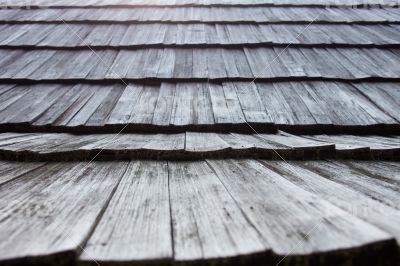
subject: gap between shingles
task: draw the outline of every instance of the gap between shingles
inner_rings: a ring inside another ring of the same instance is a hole
[[[255,225],[255,224],[251,222],[251,221],[244,211],[242,209],[238,203],[235,198],[231,193],[226,186],[221,180],[216,171],[209,162],[209,158],[204,160],[208,166],[213,172],[228,194],[232,199],[234,202],[236,206],[240,211],[240,212],[248,223],[249,223],[257,233],[258,236],[264,241],[266,242],[262,243],[265,245],[266,243],[269,247],[270,245],[270,244],[267,239],[265,239],[260,231]],[[268,253],[268,250],[264,250],[264,252],[267,251]],[[270,252],[272,250],[271,248]]]
[[[174,247],[175,240],[173,224],[172,211],[171,191],[170,186],[170,174],[169,161],[167,161],[167,166],[168,190],[169,211],[170,219],[170,225],[171,241],[172,257],[172,261],[174,260],[175,256],[175,245]],[[186,137],[186,134],[185,135]]]
[[[347,83],[352,87],[369,102],[375,107],[387,115],[392,118],[396,121],[400,123],[400,121],[394,117],[381,107],[372,99],[366,94],[351,82]],[[385,94],[387,93],[385,92],[384,92]]]
[[[110,195],[100,211],[92,225],[86,236],[82,241],[83,242],[79,243],[76,252],[78,261],[82,253],[85,252],[85,248],[87,243],[92,236],[97,227],[100,222],[110,203],[115,194],[115,193],[119,186],[129,167],[130,162],[127,162],[126,165],[125,169],[121,175],[117,183],[111,192]],[[91,258],[88,259],[92,260],[98,264],[96,261]]]

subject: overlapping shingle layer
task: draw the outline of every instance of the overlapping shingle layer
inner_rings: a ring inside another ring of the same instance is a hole
[[[400,166],[397,161],[400,157],[400,11],[395,0],[374,1],[270,0],[159,0],[21,1],[0,1],[0,50],[0,265],[4,266],[159,265],[335,265],[397,265],[400,260]]]
[[[384,162],[360,162],[318,161],[296,162],[244,160],[229,160],[225,159],[190,162],[162,161],[101,162],[28,163],[1,162],[2,171],[0,192],[2,196],[0,206],[4,217],[10,217],[1,221],[0,233],[2,237],[0,258],[3,265],[28,265],[35,262],[44,265],[71,265],[75,262],[81,265],[116,265],[120,262],[138,263],[153,262],[164,263],[217,262],[274,265],[289,253],[286,263],[298,262],[294,265],[305,265],[309,262],[326,265],[373,263],[381,266],[381,256],[385,254],[385,261],[395,265],[396,240],[400,237],[398,222],[400,215],[398,207],[399,164]],[[301,245],[297,244],[306,234],[308,239]]]
[[[261,48],[236,48],[232,49],[220,48],[143,48],[131,50],[125,49],[109,49],[95,50],[95,57],[92,50],[46,49],[37,50],[16,48],[0,50],[2,72],[0,76],[1,80],[53,81],[58,80],[109,80],[118,82],[122,79],[133,80],[159,79],[166,80],[239,80],[250,81],[254,79],[261,80],[292,80],[296,78],[312,78],[342,80],[374,79],[378,80],[387,79],[399,79],[400,71],[397,66],[400,56],[400,49],[362,48],[302,48],[265,47]],[[286,55],[281,56],[284,50]],[[102,58],[99,65],[99,58]]]
[[[30,85],[14,84],[5,84],[0,86],[0,129],[6,130],[29,131],[77,132],[84,133],[107,132],[111,133],[124,128],[124,132],[182,132],[186,130],[248,132],[254,133],[252,127],[256,128],[258,132],[273,132],[277,127],[294,132],[323,133],[336,132],[355,133],[389,133],[398,132],[400,119],[399,84],[394,82],[359,82],[355,83],[326,81],[293,81],[291,82],[224,82],[220,83],[210,82],[162,82],[158,84],[128,83],[130,84],[42,83]],[[57,68],[57,64],[47,71],[48,74]],[[88,55],[89,60],[95,60],[96,56]],[[83,73],[75,66],[74,70],[81,74]],[[26,71],[28,67],[22,67],[22,71]],[[65,69],[60,66],[61,72]]]
[[[95,22],[99,23],[116,22],[126,22],[145,23],[152,22],[175,23],[192,23],[196,22],[207,23],[241,24],[252,23],[256,24],[275,23],[281,23],[302,24],[314,21],[315,24],[324,23],[335,23],[345,24],[352,23],[371,24],[392,22],[397,24],[400,18],[398,13],[395,8],[388,7],[371,9],[355,8],[338,8],[334,7],[328,8],[323,7],[315,8],[294,6],[290,7],[254,7],[252,5],[243,7],[232,6],[226,7],[181,7],[177,6],[171,7],[144,7],[124,8],[112,7],[114,8],[92,7],[85,9],[73,7],[68,8],[46,9],[28,9],[24,10],[14,9],[4,9],[0,10],[0,19],[5,22],[34,23],[38,22],[55,23],[63,24],[63,21],[70,23],[79,22]]]
[[[304,135],[298,136],[282,132],[275,134],[249,134],[227,133],[186,132],[175,134],[87,134],[83,135],[44,133],[0,133],[0,155],[4,159],[51,161],[104,159],[111,160],[134,159],[142,159],[191,160],[209,158],[248,158],[301,159],[305,160],[312,159],[334,158],[341,159],[375,159],[398,160],[400,156],[400,138],[396,136],[388,136],[322,135]]]
[[[152,6],[171,7],[180,6],[193,6],[197,7],[206,6],[221,6],[225,7],[240,6],[283,6],[287,7],[294,6],[320,6],[324,7],[328,6],[353,7],[362,6],[366,7],[373,6],[389,6],[396,7],[399,3],[394,0],[383,0],[378,1],[374,0],[355,0],[351,1],[347,0],[270,0],[173,0],[169,1],[159,0],[154,0],[150,1],[144,0],[91,0],[83,2],[78,0],[58,0],[50,2],[46,0],[38,0],[34,1],[30,0],[20,0],[11,2],[7,0],[1,0],[0,6],[11,7],[69,7],[99,7],[103,6],[110,7],[122,6],[125,7]]]
[[[204,23],[197,22],[189,23],[167,23],[153,22],[132,24],[126,23],[106,22],[88,24],[82,23],[67,24],[56,22],[43,24],[7,23],[0,26],[0,43],[1,47],[18,48],[44,48],[74,49],[85,48],[89,45],[97,49],[106,48],[183,47],[181,48],[198,47],[254,47],[285,46],[290,43],[292,47],[369,47],[380,48],[384,47],[399,48],[400,40],[392,35],[400,30],[400,26],[397,22],[367,25],[363,24],[335,24],[327,23],[310,25],[307,30],[303,32],[305,26],[301,24],[248,24]],[[360,31],[365,33],[361,36],[355,33]],[[80,33],[78,38],[72,32]],[[68,37],[63,37],[65,33]]]

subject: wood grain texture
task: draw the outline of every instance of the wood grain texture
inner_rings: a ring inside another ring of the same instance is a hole
[[[7,183],[0,187],[1,201],[1,212],[0,233],[2,240],[0,244],[2,252],[1,257],[2,265],[36,264],[41,265],[69,265],[75,261],[97,220],[101,214],[126,168],[126,163],[95,163],[91,164],[83,163],[65,163],[61,164],[47,164],[18,178]],[[19,166],[24,168],[24,162]]]
[[[44,163],[24,163],[22,167],[20,163],[19,163],[8,161],[2,161],[0,165],[0,186],[2,186],[6,184],[4,183],[11,182],[15,179],[36,169],[44,165]]]
[[[195,77],[204,80],[241,80],[250,81],[255,78],[262,80],[278,79],[282,80],[294,78],[293,73],[306,64],[316,69],[318,77],[325,79],[346,80],[373,79],[399,79],[400,73],[396,65],[400,57],[399,49],[367,48],[338,48],[304,47],[300,48],[292,47],[287,48],[288,53],[295,53],[299,48],[304,57],[298,57],[291,60],[275,60],[280,52],[272,47],[219,48],[174,48],[109,49],[100,49],[96,51],[97,56],[90,50],[85,49],[73,50],[67,48],[59,49],[25,49],[17,48],[6,51],[16,56],[14,61],[0,60],[1,71],[0,80],[38,81],[73,80],[118,80],[122,78],[129,80],[162,79],[187,81]],[[233,68],[231,61],[241,59],[247,59],[249,66],[239,63],[244,69]],[[201,68],[206,58],[208,71],[194,73],[193,70]],[[351,60],[354,65],[350,67],[339,62]],[[159,70],[162,63],[162,68],[173,69],[167,73]],[[305,77],[310,78],[316,77],[305,73]],[[353,68],[363,72],[360,76]],[[25,68],[29,63],[29,71]],[[3,47],[0,54],[5,52]],[[37,56],[41,60],[36,60]]]
[[[88,1],[86,4],[76,0],[74,1],[59,0],[49,3],[44,0],[38,1],[33,4],[26,0],[20,0],[13,2],[13,6],[5,0],[1,2],[2,7],[3,5],[12,7],[25,6],[29,3],[34,7],[57,7],[61,6],[72,7],[103,6],[111,7],[114,6],[135,7],[140,6],[198,6],[222,6],[226,7],[237,6],[280,6],[287,7],[299,5],[302,6],[340,6],[340,7],[364,5],[368,6],[370,5],[375,6],[377,2],[376,0],[363,1],[359,0],[353,2],[349,2],[345,0],[336,1],[334,0],[325,1],[321,0],[292,0],[288,1],[286,0],[282,1],[262,0],[251,1],[247,0],[233,0],[229,1],[225,0],[215,0],[211,1],[207,0],[177,0],[166,2],[161,0],[153,1],[150,3],[144,0],[124,1],[123,0],[117,1],[98,1],[100,0],[92,1]],[[398,3],[392,0],[378,1],[382,5],[394,6]]]
[[[363,220],[375,225],[383,230],[392,234],[400,244],[400,232],[397,225],[400,220],[400,214],[399,210],[388,205],[383,202],[382,197],[373,197],[365,195],[354,189],[332,178],[331,172],[324,170],[329,168],[330,163],[312,161],[306,162],[286,164],[282,162],[274,161],[263,161],[263,163],[295,184],[307,190],[341,208],[347,211],[354,216],[359,217]],[[357,163],[358,169],[366,170],[370,167],[380,162],[361,162]],[[351,178],[353,174],[345,173],[338,171],[342,179]],[[386,167],[386,171],[397,172],[396,167]],[[369,176],[367,179],[373,181],[375,177]],[[377,173],[384,174],[384,170],[382,170]]]
[[[399,46],[400,42],[393,35],[393,31],[399,31],[399,24],[367,25],[329,24],[312,24],[297,41],[296,36],[303,31],[304,25],[288,24],[226,24],[222,22],[218,24],[191,24],[187,23],[167,24],[157,22],[153,23],[144,23],[127,25],[122,23],[97,24],[74,23],[70,25],[58,24],[3,24],[0,28],[0,47],[15,48],[21,47],[28,48],[64,48],[75,49],[79,47],[85,48],[88,44],[93,48],[113,48],[174,47],[178,46],[185,47],[222,47],[247,46],[252,47],[273,46],[281,46],[291,43],[291,47],[302,46],[315,46],[334,47],[347,46],[362,47]],[[62,42],[57,37],[70,31],[77,32],[81,38],[72,38],[67,42]],[[137,32],[160,32],[159,38],[150,38],[145,34],[130,34]],[[120,33],[122,37],[109,42],[116,32]],[[283,52],[282,57],[285,61],[289,59],[283,57],[287,54]],[[38,40],[37,35],[44,36]],[[293,76],[299,76],[294,71]]]
[[[277,127],[290,132],[319,134],[323,133],[384,134],[395,133],[398,128],[398,119],[393,110],[399,109],[400,105],[391,99],[395,97],[382,90],[382,86],[392,87],[395,92],[399,87],[397,83],[369,82],[353,83],[325,81],[299,81],[295,82],[233,82],[211,83],[201,82],[165,82],[155,85],[148,85],[141,83],[100,85],[81,83],[71,85],[56,83],[43,83],[28,85],[3,85],[4,93],[0,94],[0,130],[5,131],[46,131],[92,133],[118,132],[124,127],[124,132],[165,133],[180,133],[185,131],[234,132],[254,133],[251,127],[262,133],[274,132]],[[374,92],[377,97],[372,97],[364,94],[362,87]],[[385,107],[381,102],[381,99],[393,102]],[[383,147],[385,141],[379,141],[377,148]]]
[[[323,2],[323,7],[292,6],[292,7],[233,6],[229,8],[221,6],[212,6],[205,5],[197,8],[181,6],[159,7],[137,7],[133,8],[119,7],[107,8],[109,7],[87,7],[83,10],[75,7],[51,9],[0,9],[0,21],[5,22],[49,22],[63,24],[61,19],[67,22],[143,22],[170,22],[235,23],[255,23],[259,24],[268,23],[293,23],[305,24],[315,20],[315,23],[376,23],[399,22],[399,13],[396,7],[372,8],[326,8],[327,3]],[[356,2],[350,2],[343,0],[347,3],[353,4]],[[31,1],[28,5],[33,6]]]
[[[373,178],[377,178],[381,180],[383,180],[392,184],[398,185],[400,184],[399,169],[397,164],[389,162],[380,162],[371,161],[363,163],[357,162],[348,162],[349,165],[354,168],[357,169],[362,172]]]
[[[355,190],[372,198],[374,198],[391,207],[396,209],[400,209],[399,203],[399,199],[400,195],[399,190],[400,189],[397,185],[386,182],[377,178],[372,178],[368,176],[365,171],[358,171],[350,166],[345,162],[339,162],[335,161],[335,162],[324,163],[318,164],[317,169],[323,168],[323,170],[330,179],[334,181],[347,186]]]
[[[314,135],[310,136],[304,136],[304,137],[315,140],[331,143],[335,143],[336,149],[337,157],[347,158],[356,157],[362,158],[379,159],[387,159],[396,157],[399,153],[400,149],[399,137],[395,136],[391,138],[387,136],[380,136],[376,137],[370,136],[363,136],[363,137],[352,135]]]
[[[258,233],[236,205],[234,200],[205,161],[184,163],[182,162],[169,162],[170,178],[171,212],[174,238],[174,256],[176,261],[188,261],[222,260],[243,255],[256,254],[262,252],[268,253],[270,249],[268,244]]]
[[[360,251],[354,250],[354,256],[337,254],[336,263],[343,262],[351,263],[352,260],[357,261],[357,256],[366,256],[367,253],[362,252],[362,247],[369,246],[372,242],[381,241],[386,242],[389,234],[355,217],[317,196],[302,189],[285,179],[279,174],[255,161],[245,160],[236,161],[232,160],[208,160],[208,162],[215,171],[220,179],[244,213],[254,225],[258,231],[270,244],[274,252],[283,256],[289,254],[288,262],[292,259],[300,264],[305,263],[303,255],[313,254],[314,258],[307,258],[307,262],[314,259],[316,263],[323,260],[325,264],[329,264],[329,253],[324,253],[330,250],[337,250],[342,248],[361,247]]]
[[[231,160],[204,160],[184,162],[174,161],[139,161],[125,162],[92,162],[85,169],[86,163],[73,162],[65,163],[46,163],[0,186],[0,206],[2,215],[0,221],[1,249],[5,251],[0,258],[0,265],[96,265],[96,261],[102,265],[128,265],[165,263],[170,265],[229,264],[262,265],[268,262],[276,265],[283,257],[286,264],[307,265],[314,263],[325,265],[363,265],[367,262],[376,265],[395,265],[399,237],[398,222],[400,210],[393,205],[397,195],[391,192],[399,181],[397,174],[400,165],[396,162],[364,162],[314,161],[285,163],[281,161]],[[0,170],[19,173],[26,163],[0,161]],[[377,197],[378,189],[386,193]],[[340,178],[333,172],[343,172]],[[364,180],[362,187],[358,180]]]
[[[400,13],[397,0],[151,0],[36,0],[0,0],[0,266],[131,266],[135,265],[202,266],[255,265],[320,266],[398,266],[400,259],[400,164],[400,67]]]
[[[190,160],[206,158],[253,158],[300,159],[304,160],[328,158],[345,159],[356,159],[399,160],[400,148],[399,138],[395,137],[341,135],[326,135],[298,136],[280,131],[275,134],[250,134],[190,132],[175,134],[94,134],[78,135],[62,133],[0,133],[0,157],[4,159],[46,161],[90,160],[92,159],[101,160],[145,159]],[[12,177],[4,177],[5,181]]]
[[[161,263],[171,261],[173,254],[168,182],[168,171],[166,162],[145,161],[131,161],[123,176],[113,197],[95,230],[86,245],[85,249],[79,260],[85,265],[114,265],[123,262],[127,264],[154,263]]]

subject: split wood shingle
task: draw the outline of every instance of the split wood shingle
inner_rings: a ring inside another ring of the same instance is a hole
[[[400,159],[400,138],[396,136],[382,136],[370,135],[366,136],[344,135],[294,135],[283,132],[275,134],[208,133],[204,132],[186,132],[175,134],[92,134],[78,135],[63,133],[0,133],[0,154],[3,159],[51,161],[76,160],[105,159],[110,160],[139,159],[193,160],[207,158],[272,158],[279,159],[283,157],[287,159],[316,159],[320,158],[396,160]]]
[[[41,9],[0,9],[0,21],[7,22],[24,23],[35,23],[39,22],[54,23],[95,22],[99,23],[116,22],[133,22],[137,23],[160,22],[168,23],[173,22],[191,23],[195,22],[208,23],[232,23],[237,24],[250,23],[257,24],[282,23],[301,24],[308,23],[312,21],[316,24],[321,23],[339,23],[343,24],[354,23],[362,23],[369,24],[394,22],[392,23],[398,23],[400,19],[399,11],[397,8],[387,7],[381,9],[347,8],[329,8],[291,7],[248,7],[172,7],[152,8],[146,7],[124,8],[101,8],[103,7],[85,9],[75,8]]]
[[[14,1],[0,0],[0,154],[0,266],[189,265],[245,265],[398,266],[400,259],[400,165],[397,161],[400,157],[400,10],[396,0],[277,0],[94,0]]]
[[[388,46],[395,48],[400,46],[400,40],[392,34],[400,30],[400,25],[396,24],[367,25],[333,24],[314,24],[309,26],[307,31],[297,37],[304,29],[304,25],[294,24],[225,24],[175,23],[119,24],[115,23],[107,24],[62,24],[51,23],[47,24],[4,24],[0,26],[0,46],[11,48],[70,48],[84,48],[88,45],[95,49],[109,48],[178,47],[258,47],[286,45],[290,43],[292,47],[309,47],[313,46],[336,47],[340,46],[349,47],[378,47]],[[361,36],[355,33],[359,31],[366,32]],[[72,33],[77,32],[79,37]],[[115,36],[116,31],[119,35]]]
[[[383,6],[397,6],[398,2],[394,0],[383,0],[378,1],[374,0],[355,0],[351,1],[347,0],[271,0],[173,0],[169,1],[159,0],[154,0],[150,2],[146,0],[90,0],[83,2],[76,0],[57,0],[49,2],[46,0],[37,0],[33,2],[30,0],[16,0],[11,3],[7,0],[1,0],[0,6],[9,7],[82,7],[98,7],[105,6],[109,7],[116,6],[130,7],[147,6],[159,6],[164,7],[173,6],[192,6],[196,7],[207,6],[221,6],[225,7],[236,6],[282,6],[286,7],[295,6],[322,6],[326,7],[337,6],[353,7],[362,6],[367,7],[372,6],[376,7]]]
[[[91,128],[97,132],[111,132],[123,127],[127,132],[158,130],[162,132],[181,132],[185,130],[216,131],[233,131],[237,132],[252,131],[247,124],[257,127],[260,132],[272,132],[276,127],[289,130],[293,132],[300,131],[323,133],[323,130],[339,132],[349,132],[358,128],[363,128],[369,132],[377,132],[375,128],[386,129],[385,133],[395,132],[399,130],[400,108],[399,96],[400,88],[397,83],[367,82],[356,83],[309,81],[286,82],[234,82],[212,83],[183,82],[173,83],[163,82],[158,85],[144,85],[140,83],[101,85],[80,83],[68,84],[43,83],[30,85],[8,84],[0,85],[0,128],[4,130],[21,130],[25,127],[35,130],[49,130],[61,132],[90,132]]]
[[[316,48],[304,47],[300,48],[268,47],[245,47],[232,49],[222,48],[174,48],[102,49],[93,51],[89,49],[72,50],[66,49],[0,49],[0,80],[42,81],[71,80],[77,81],[86,80],[98,81],[107,80],[137,80],[144,81],[148,79],[175,80],[189,81],[194,80],[237,80],[250,81],[254,79],[261,80],[292,80],[296,78],[316,78],[328,80],[400,79],[400,71],[396,63],[400,60],[400,50],[396,48],[391,49],[375,48]],[[281,57],[283,50],[286,54]]]
[[[282,161],[233,160],[223,159],[191,162],[141,161],[122,162],[62,163],[39,163],[33,164],[1,162],[3,166],[14,169],[5,174],[9,180],[0,185],[2,218],[0,222],[1,250],[0,258],[3,265],[38,262],[42,265],[52,265],[50,261],[57,261],[57,265],[71,265],[84,248],[78,263],[85,265],[113,265],[118,262],[163,262],[213,261],[225,258],[233,263],[239,259],[246,262],[276,263],[289,253],[288,261],[297,261],[300,266],[309,261],[333,265],[365,261],[365,254],[369,254],[368,261],[379,265],[379,257],[385,253],[386,260],[395,264],[396,241],[400,234],[397,222],[400,216],[400,211],[396,205],[385,203],[373,196],[377,193],[391,193],[387,200],[400,201],[397,189],[399,164],[384,162],[365,162],[349,165],[336,161],[314,161],[286,163]],[[373,211],[370,215],[365,214],[366,202]],[[297,244],[306,235],[307,239],[302,246]],[[379,171],[379,180],[372,172]],[[309,233],[317,223],[318,228]],[[379,167],[386,168],[383,173]]]

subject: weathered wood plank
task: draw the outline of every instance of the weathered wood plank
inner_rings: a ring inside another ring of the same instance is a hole
[[[104,100],[98,107],[90,117],[88,121],[87,121],[85,125],[90,126],[104,126],[104,124],[109,117],[111,113],[112,110],[121,96],[124,90],[124,87],[118,84],[114,86],[108,90],[108,93]]]
[[[131,117],[132,111],[137,102],[139,97],[143,91],[143,86],[139,86],[135,84],[130,84],[132,85],[127,86],[119,99],[116,104],[110,115],[110,117],[106,124],[117,124],[124,123],[128,122]]]
[[[399,49],[343,47],[337,48],[290,47],[284,50],[291,54],[300,50],[303,56],[291,57],[290,64],[280,58],[275,50],[269,47],[219,48],[182,48],[178,47],[170,48],[142,48],[135,49],[113,49],[109,48],[97,49],[96,53],[89,51],[77,51],[69,49],[11,49],[16,54],[20,54],[11,63],[6,60],[0,62],[1,71],[0,80],[53,80],[119,80],[123,78],[131,80],[141,80],[159,78],[165,78],[173,81],[177,79],[187,80],[194,77],[206,80],[237,79],[251,81],[255,78],[267,80],[272,79],[283,79],[294,78],[293,74],[308,64],[317,69],[321,77],[326,79],[347,80],[355,80],[361,78],[353,75],[353,69],[339,62],[349,57],[355,65],[365,73],[364,78],[394,79],[399,78],[400,72],[395,69],[400,57]],[[35,62],[30,66],[33,70],[16,77],[16,73],[30,62]],[[207,71],[199,72],[199,67],[194,68],[194,64],[205,64],[206,57]],[[45,62],[41,64],[34,59],[38,57]],[[304,71],[307,78],[315,78]],[[246,68],[248,63],[251,71]],[[237,60],[234,65],[231,60]],[[385,59],[389,63],[384,65]],[[197,73],[192,73],[195,68]],[[338,51],[335,55],[333,51]],[[242,69],[237,68],[242,65]]]
[[[230,115],[232,123],[242,123],[242,124],[246,122],[246,119],[244,114],[233,83],[223,83],[222,85],[223,87],[224,99]],[[216,117],[220,114],[214,112],[214,117]]]
[[[331,133],[350,133],[365,127],[364,133],[381,134],[395,133],[398,127],[394,114],[390,116],[375,106],[381,98],[367,98],[357,89],[344,82],[300,81],[302,82],[259,82],[255,84],[248,82],[224,82],[220,83],[194,82],[171,82],[154,85],[145,85],[141,83],[133,83],[127,87],[122,84],[105,85],[78,83],[74,86],[54,83],[48,84],[41,83],[27,86],[18,85],[0,95],[0,125],[9,131],[20,130],[42,130],[44,125],[50,131],[95,133],[116,132],[127,124],[126,131],[135,132],[140,130],[151,134],[155,129],[165,131],[170,130],[174,132],[188,130],[211,131],[253,131],[245,122],[258,126],[257,131],[270,133],[275,126],[295,132],[320,133],[327,129]],[[389,96],[382,88],[382,82],[362,82],[369,90],[375,90],[374,95],[395,98],[395,94]],[[376,140],[377,149],[385,146],[384,141]],[[396,83],[391,83],[394,91],[398,89]],[[392,103],[389,107],[396,109],[396,105]]]
[[[137,101],[131,113],[131,116],[128,123],[141,124],[151,124],[153,120],[156,104],[159,97],[159,93],[160,91],[158,86],[144,86],[142,92],[135,101]]]
[[[106,102],[107,100],[109,89],[102,86],[98,86],[91,88],[94,90],[94,94],[92,96],[86,103],[74,116],[68,123],[69,126],[78,126],[86,124],[90,118],[103,102]],[[87,88],[82,88],[85,89],[89,89]]]
[[[0,244],[1,253],[0,260],[2,265],[16,265],[20,263],[25,265],[32,263],[38,265],[70,265],[75,262],[77,254],[81,251],[81,248],[101,214],[126,168],[126,163],[70,163],[48,164],[34,171],[29,172],[22,176],[0,187],[1,201],[0,235],[2,240]]]
[[[172,114],[170,124],[179,126],[187,124],[198,125],[210,125],[214,124],[214,119],[212,113],[212,109],[208,89],[205,84],[177,83],[176,85],[174,102],[172,108]]]
[[[266,112],[265,108],[262,102],[255,84],[253,83],[243,83],[235,82],[234,85],[237,94],[242,110],[247,122],[252,123],[272,123],[270,116]]]
[[[174,103],[175,95],[175,84],[173,83],[162,83],[160,87],[160,89],[158,97],[155,108],[152,124],[168,126],[170,123],[171,117],[172,107]]]
[[[36,119],[32,124],[39,126],[45,125],[49,125],[53,123],[58,119],[66,112],[72,109],[78,105],[81,98],[81,86],[78,84],[74,86],[63,86],[59,89],[65,90],[66,92],[63,97],[59,98],[56,102]]]
[[[345,161],[341,162],[337,161],[330,161],[328,162],[321,162],[314,166],[314,168],[319,169],[323,172],[325,176],[331,180],[339,183],[349,187],[363,194],[379,201],[393,208],[400,210],[399,201],[400,203],[400,189],[397,185],[388,183],[379,179],[370,177],[364,173],[357,170],[348,165]]]
[[[328,3],[322,2],[323,7],[305,7],[293,6],[284,8],[280,7],[266,6],[267,7],[238,6],[229,8],[220,6],[209,6],[209,3],[197,8],[181,6],[182,7],[175,6],[171,8],[163,7],[133,8],[116,7],[110,8],[98,6],[99,7],[86,7],[83,13],[81,9],[72,7],[56,9],[52,13],[44,9],[2,9],[0,13],[0,19],[4,22],[13,22],[17,21],[24,22],[32,21],[39,22],[49,22],[60,23],[60,18],[67,22],[79,21],[82,22],[139,22],[143,23],[154,22],[190,22],[194,23],[199,22],[218,23],[231,22],[255,22],[259,23],[278,22],[294,22],[303,23],[315,20],[315,24],[322,23],[338,22],[342,23],[367,22],[383,23],[400,21],[399,14],[396,8],[385,7],[381,9],[373,8],[369,9],[365,8],[325,8]],[[353,5],[355,3],[346,1],[347,4]],[[10,3],[7,3],[6,7],[10,7]],[[321,14],[317,18],[316,14]],[[255,4],[252,2],[247,4]],[[281,12],[283,8],[285,12]],[[185,14],[193,14],[189,16]]]
[[[362,162],[352,161],[347,163],[353,168],[367,175],[372,178],[376,178],[382,181],[385,181],[395,185],[400,186],[400,165],[396,162],[386,162],[374,161]]]
[[[334,158],[341,159],[374,158],[378,160],[395,160],[399,159],[400,145],[399,140],[395,137],[341,135],[292,135],[279,130],[277,134],[246,134],[228,133],[194,132],[189,131],[184,133],[158,134],[121,133],[117,134],[90,134],[78,135],[62,133],[0,133],[0,158],[24,160],[56,160],[67,161],[72,159],[79,160],[91,159],[94,157],[105,158],[112,160],[140,158],[145,159],[184,159],[188,155],[192,155],[191,159],[208,158],[215,156],[219,158],[233,158],[237,157],[256,158],[264,158],[268,159],[274,157],[284,159],[313,159]]]
[[[0,164],[0,186],[12,181],[17,178],[34,170],[44,165],[44,163],[32,163],[26,162],[22,164],[18,162],[6,161],[1,161]]]
[[[186,135],[185,150],[191,152],[200,152],[221,151],[226,150],[230,148],[229,144],[224,141],[219,136],[217,133],[204,133],[186,132]]]
[[[158,134],[154,139],[151,135],[150,137],[150,141],[143,146],[143,148],[148,150],[157,152],[158,151],[165,151],[172,152],[177,151],[181,152],[184,150],[185,146],[185,133],[181,133],[179,134]]]
[[[333,265],[337,265],[338,261],[350,263],[358,256],[364,257],[364,261],[369,256],[361,251],[362,247],[376,242],[377,248],[383,244],[393,244],[393,240],[390,235],[367,223],[352,216],[348,213],[315,195],[306,191],[285,179],[279,174],[262,165],[258,162],[250,160],[206,160],[213,168],[220,179],[245,214],[276,253],[285,256],[288,261],[294,260],[298,263],[305,259],[304,255],[313,254],[307,261],[322,261],[325,256],[330,257],[328,251],[335,253],[337,261]],[[334,252],[339,250],[347,249],[346,255],[340,255],[340,252]],[[324,260],[324,264],[329,264],[329,260]]]
[[[396,84],[392,83],[385,84],[367,83],[362,83],[358,84],[354,84],[358,89],[379,107],[398,121],[400,120],[400,113],[399,109],[400,103],[399,97],[400,95],[400,91]]]
[[[270,251],[269,246],[265,240],[261,238],[258,233],[236,205],[235,201],[226,190],[216,175],[204,161],[197,162],[169,162],[170,182],[171,210],[174,241],[174,257],[177,262],[192,262],[201,260],[222,259],[226,259],[243,255],[253,255],[256,253],[265,252],[265,256],[268,257]]]
[[[173,255],[171,222],[168,186],[168,171],[166,162],[144,161],[131,161],[119,184],[115,193],[95,230],[89,239],[80,258],[83,265],[112,265],[120,263],[143,263],[171,261]]]
[[[325,143],[305,138],[291,134],[282,131],[278,131],[278,134],[261,134],[261,136],[266,135],[269,140],[274,141],[280,144],[296,149],[304,149],[302,150],[311,149],[321,149],[330,150],[328,149],[334,150],[335,148],[335,144],[333,143]]]
[[[88,102],[95,92],[94,88],[84,84],[79,84],[81,85],[75,86],[78,88],[73,87],[73,92],[76,92],[78,95],[78,97],[72,97],[71,96],[72,100],[66,99],[67,103],[67,106],[63,105],[61,106],[66,109],[61,109],[63,112],[59,114],[59,116],[55,118],[54,124],[62,126],[68,125],[68,123],[80,110],[84,105]],[[62,100],[64,99],[59,99]]]
[[[400,244],[400,230],[398,226],[400,219],[400,212],[397,210],[383,203],[377,198],[371,198],[347,186],[331,180],[332,175],[324,171],[324,167],[318,167],[321,162],[319,161],[299,162],[287,164],[283,162],[275,161],[262,161],[263,164],[272,169],[293,183],[306,190],[313,193],[322,199],[326,200],[339,207],[345,210],[350,214],[370,223],[393,235]],[[363,165],[366,163],[359,163]],[[338,174],[341,174],[339,170]]]

